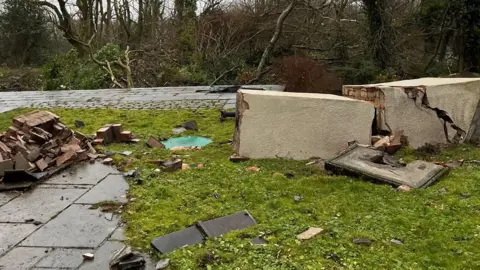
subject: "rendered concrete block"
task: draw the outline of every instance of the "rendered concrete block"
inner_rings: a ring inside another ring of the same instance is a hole
[[[480,98],[480,79],[476,78],[423,78],[419,79],[400,81],[369,85],[357,86],[347,85],[343,87],[343,95],[351,98],[368,101],[375,103],[377,125],[380,129],[392,132],[403,129],[411,147],[417,148],[429,143],[446,143],[447,139],[444,129],[444,122],[438,115],[435,109],[443,111],[450,117],[454,124],[465,132],[459,142],[464,141],[472,131],[472,123]],[[448,138],[451,142],[457,133],[449,123],[447,126]],[[427,101],[428,106],[424,106]]]
[[[339,96],[323,94],[239,90],[237,96],[237,114],[234,147],[238,155],[253,158],[284,158],[302,160],[317,157],[325,159],[333,158],[337,153],[347,148],[348,142],[355,141],[361,144],[370,144],[370,139],[372,122],[374,118],[374,106],[370,103]]]

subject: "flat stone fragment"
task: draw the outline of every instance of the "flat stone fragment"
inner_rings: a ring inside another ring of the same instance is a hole
[[[216,237],[234,230],[243,229],[257,224],[251,215],[246,211],[243,211],[230,215],[214,219],[208,221],[198,222],[199,227],[203,230],[208,237]]]
[[[25,238],[34,231],[37,227],[32,224],[0,224],[0,255],[1,255],[10,248],[14,246]]]
[[[113,216],[113,221],[109,221],[104,218],[104,214],[97,209],[89,209],[90,205],[83,205],[73,204],[55,218],[34,233],[20,244],[23,246],[58,247],[96,248],[116,229],[119,217]]]
[[[4,256],[0,258],[0,269],[11,270],[17,269],[21,270],[25,269],[29,269],[32,267],[49,252],[49,249],[45,248],[18,247],[16,247],[10,251]]]
[[[283,158],[299,160],[306,160],[312,157],[318,157],[324,159],[329,159],[335,157],[337,153],[347,148],[349,141],[356,141],[361,144],[369,144],[372,124],[374,117],[374,105],[366,102],[339,96],[324,94],[300,93],[289,93],[269,91],[262,91],[240,90],[237,97],[237,117],[234,140],[234,147],[237,155],[253,158]]]
[[[425,188],[437,180],[449,171],[448,168],[429,162],[418,160],[409,163],[404,167],[395,167],[390,165],[373,162],[383,156],[385,152],[359,146],[355,146],[337,157],[325,163],[325,169],[341,174],[360,176],[393,185],[400,186],[404,185],[415,188]]]
[[[0,195],[0,206],[1,206],[13,199],[20,195],[22,193],[16,192],[1,192]]]
[[[124,244],[120,242],[106,241],[94,254],[94,260],[85,260],[79,269],[80,270],[109,269],[109,264],[111,259],[115,253],[119,250],[123,248]]]
[[[192,245],[204,242],[204,237],[201,231],[195,226],[191,226],[183,230],[174,232],[169,234],[158,237],[152,240],[151,244],[154,249],[163,254],[170,252],[188,245]]]
[[[35,189],[25,193],[9,202],[1,207],[0,208],[0,222],[23,222],[27,219],[33,219],[45,223],[86,192],[84,189]]]
[[[115,201],[124,203],[129,201],[125,196],[128,190],[128,184],[122,175],[110,175],[94,187],[74,203],[89,204],[93,204],[98,203],[104,201]]]
[[[84,163],[73,166],[72,168],[54,176],[45,182],[47,184],[74,184],[72,185],[86,184],[95,185],[111,173],[118,172],[113,167],[104,165],[100,163],[88,164],[90,163]]]
[[[297,234],[297,239],[302,240],[306,240],[310,239],[316,235],[322,232],[324,230],[321,228],[310,227],[308,230],[298,235]]]
[[[79,249],[70,249],[56,248],[51,251],[42,259],[34,267],[51,268],[78,268],[82,264],[83,260],[82,254],[87,253],[93,253],[93,250]]]

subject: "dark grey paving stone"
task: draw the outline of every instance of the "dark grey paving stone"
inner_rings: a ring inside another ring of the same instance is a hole
[[[0,193],[0,206],[1,206],[13,199],[20,195],[22,193],[16,192],[4,192]]]
[[[111,173],[117,172],[117,170],[111,166],[107,166],[97,162],[93,164],[85,163],[79,164],[51,178],[44,183],[49,184],[70,184],[74,185],[85,184],[95,185]]]
[[[98,203],[104,201],[109,201],[126,202],[128,201],[125,196],[128,190],[128,184],[122,175],[110,175],[103,180],[80,198],[74,203],[89,204],[93,204]]]
[[[192,245],[202,243],[204,242],[204,237],[201,231],[196,226],[192,226],[183,230],[174,232],[166,235],[161,236],[156,238],[151,241],[151,246],[159,252],[163,254],[170,252],[188,245]]]
[[[45,223],[64,209],[83,194],[87,191],[83,189],[32,189],[34,190],[24,193],[1,207],[0,208],[0,222],[23,222],[28,219],[34,219],[43,223]]]
[[[89,209],[90,205],[83,205],[73,204],[51,221],[38,230],[21,243],[22,246],[57,247],[97,248],[116,228],[119,218],[114,215],[111,221],[104,218],[104,214],[97,209]]]
[[[233,230],[243,229],[252,226],[256,224],[256,222],[250,214],[246,211],[242,211],[237,213],[230,215],[202,222],[198,222],[198,224],[203,231],[205,232],[208,237],[216,237],[229,232]]]
[[[119,226],[114,232],[110,238],[109,241],[125,241],[127,239],[124,233],[125,229],[124,230],[124,226]]]
[[[85,249],[68,249],[56,248],[51,251],[36,264],[35,263],[35,267],[50,268],[77,268],[81,265],[84,260],[82,255],[86,253],[93,253],[93,250]]]
[[[48,248],[42,248],[20,247],[16,247],[0,258],[0,269],[8,270],[12,270],[16,269],[20,270],[25,269],[29,269],[37,263],[41,259],[46,256],[49,250]]]
[[[124,247],[124,244],[120,242],[106,241],[94,254],[94,260],[84,261],[79,270],[109,269],[109,264],[110,260],[116,252]]]
[[[14,246],[25,238],[33,232],[37,227],[32,224],[0,224],[0,256],[4,253],[10,248]]]

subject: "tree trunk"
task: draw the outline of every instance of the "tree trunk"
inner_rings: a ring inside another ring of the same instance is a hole
[[[261,77],[263,70],[270,55],[270,54],[279,38],[282,32],[284,22],[293,9],[296,1],[292,1],[287,7],[280,15],[277,20],[276,25],[275,32],[266,48],[265,49],[262,56],[259,64],[257,68],[256,74],[257,78]]]

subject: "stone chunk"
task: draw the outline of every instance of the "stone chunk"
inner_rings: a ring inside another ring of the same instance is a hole
[[[374,105],[366,102],[338,96],[325,94],[291,93],[262,91],[240,90],[237,94],[237,122],[234,140],[234,145],[237,155],[253,158],[286,158],[300,160],[305,160],[315,156],[324,159],[333,158],[338,152],[346,149],[349,141],[356,141],[361,144],[370,144],[370,139],[372,122],[374,118]]]

